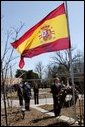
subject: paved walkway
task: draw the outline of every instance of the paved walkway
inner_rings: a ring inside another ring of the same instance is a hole
[[[42,99],[39,99],[39,105],[49,104],[53,104],[53,98],[46,98]],[[12,101],[12,106],[20,107],[19,106],[19,100],[11,100],[13,101],[9,100],[9,102],[10,106]],[[34,99],[31,99],[30,104],[30,106],[34,106],[35,104],[34,103]],[[4,104],[2,99],[1,102],[1,108],[4,108]],[[36,104],[36,106],[37,106],[37,105]]]
[[[39,99],[39,103],[40,105],[49,104],[53,104],[53,98],[42,98],[44,99]],[[9,102],[10,106],[12,101],[12,106],[20,107],[19,106],[19,100],[11,100],[13,101],[9,100]],[[31,106],[35,105],[34,103],[34,99],[31,99],[30,102],[30,106]],[[79,95],[79,99],[83,99],[84,101],[84,95]],[[1,108],[4,108],[4,104],[2,99],[1,102]],[[36,106],[37,106],[38,105],[36,105]]]

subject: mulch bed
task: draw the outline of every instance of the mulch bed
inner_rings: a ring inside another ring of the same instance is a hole
[[[74,106],[71,106],[71,107],[64,107],[61,109],[61,114],[60,115],[65,115],[65,116],[72,117],[74,116]],[[38,106],[44,109],[49,111],[53,111],[53,104],[45,104],[45,105]],[[78,116],[80,115],[80,107],[79,107],[79,101],[77,101],[77,103],[76,103],[76,114]],[[83,106],[83,109],[81,108],[82,113],[83,112],[84,115],[84,104],[82,105]],[[83,110],[83,111],[82,111]]]
[[[68,108],[62,108],[61,110],[61,114],[59,115],[64,115],[70,117],[72,117],[74,114],[73,106],[72,106]],[[44,109],[49,111],[50,113],[52,111],[53,113],[53,105],[51,104],[48,104],[44,105],[38,106]]]

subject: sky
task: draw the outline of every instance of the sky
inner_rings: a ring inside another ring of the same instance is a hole
[[[64,2],[62,1],[1,1],[1,14],[3,18],[1,22],[1,29],[2,27],[1,36],[2,41],[1,46],[1,54],[3,51],[4,43],[6,40],[6,33],[11,27],[15,27],[16,28],[20,26],[20,22],[24,23],[24,25],[20,33],[19,34],[18,38],[22,36],[25,32],[37,23],[42,19],[49,13],[56,8],[61,4]],[[82,51],[80,52],[84,52],[84,1],[67,1],[68,9],[69,25],[70,31],[71,43],[72,47],[77,48],[75,49]],[[37,63],[41,61],[45,68],[51,61],[51,57],[55,55],[55,52],[49,52],[51,53],[46,53],[30,58],[25,58],[25,65],[23,69],[26,70],[35,70],[35,67]],[[14,67],[14,70],[19,69],[18,65],[19,61],[19,58],[15,60],[16,64]],[[15,50],[14,49],[14,54],[17,56],[19,56],[19,53]],[[12,40],[10,38],[9,42],[9,46]],[[12,48],[11,46],[10,48]]]

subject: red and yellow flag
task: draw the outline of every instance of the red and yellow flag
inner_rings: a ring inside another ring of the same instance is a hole
[[[30,58],[37,55],[48,52],[57,51],[70,48],[69,38],[68,35],[67,22],[65,10],[64,4],[61,4],[60,6],[51,12],[43,19],[38,23],[30,29],[18,40],[10,44],[14,47],[12,48],[15,48],[21,55],[21,59],[19,65],[20,69],[21,68],[24,66],[24,62],[23,58],[25,57],[29,57]]]

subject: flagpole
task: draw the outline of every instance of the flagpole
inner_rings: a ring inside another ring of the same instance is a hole
[[[76,119],[76,110],[75,97],[75,90],[74,77],[73,69],[72,60],[71,48],[69,48],[69,54],[67,55],[69,55],[70,69],[70,74],[72,82],[73,90],[73,97],[74,109],[75,121]],[[67,1],[64,1],[66,12],[67,21],[68,35],[70,39],[70,43],[71,42],[70,33],[69,24],[68,11]],[[70,44],[71,46],[71,43]]]

